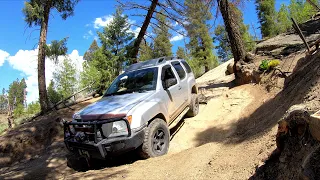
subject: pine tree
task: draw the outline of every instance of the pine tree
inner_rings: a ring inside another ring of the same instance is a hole
[[[80,74],[80,84],[82,88],[84,88],[90,86],[90,90],[88,91],[91,91],[99,89],[101,80],[102,80],[102,73],[103,69],[101,67],[100,71],[94,66],[93,61],[87,62],[86,60],[83,64],[83,70]],[[107,73],[104,73],[104,77],[106,77]],[[94,53],[93,55],[93,59],[95,57]],[[97,53],[97,52],[98,51],[94,52]]]
[[[38,75],[39,97],[42,112],[46,112],[48,108],[48,100],[46,86],[45,69],[45,65],[46,49],[45,51],[46,44],[48,25],[51,10],[55,8],[64,20],[69,16],[73,15],[75,5],[77,4],[79,0],[49,0],[45,1],[41,0],[32,0],[25,2],[23,10],[24,16],[28,26],[31,27],[36,26],[40,26],[40,32],[38,58]]]
[[[171,35],[169,32],[168,25],[169,27],[169,22],[165,16],[159,13],[156,14],[156,18],[158,21],[158,28],[157,26],[154,30],[155,37],[156,36],[154,40],[154,46],[153,51],[155,59],[156,58],[166,56],[172,56],[172,49],[171,51],[172,44],[170,43],[170,39]],[[163,13],[163,11],[159,11],[162,13]]]
[[[277,28],[278,34],[283,33],[287,31],[292,27],[292,23],[289,17],[289,11],[287,6],[283,4],[282,4],[280,8],[278,13],[277,14]]]
[[[317,11],[305,0],[290,0],[290,3],[288,7],[289,11],[289,16],[293,18],[298,22],[296,23],[302,23],[310,19]],[[315,0],[311,0],[316,4],[318,4],[319,3]]]
[[[45,45],[45,47],[46,57],[51,58],[56,65],[58,62],[58,57],[61,56],[65,56],[67,53],[68,49],[66,45],[67,45],[67,42],[68,38],[62,38],[64,39],[57,41],[59,40],[52,40],[50,44],[51,45]]]
[[[62,100],[62,95],[59,94],[56,90],[55,84],[52,78],[50,82],[50,83],[47,89],[48,96],[49,100],[52,104],[56,104],[57,103],[61,100]]]
[[[190,38],[189,42],[187,46],[189,50],[194,62],[193,64],[198,64],[198,66],[202,66],[205,68],[205,72],[209,71],[209,69],[217,66],[218,62],[216,57],[213,53],[213,46],[212,39],[210,36],[209,30],[206,22],[210,20],[212,16],[210,12],[210,8],[206,7],[204,1],[194,0],[186,0],[185,3],[186,9],[186,13],[188,24],[186,25],[186,29],[188,33],[189,38]]]
[[[179,46],[176,53],[176,56],[185,60],[188,60],[187,54],[184,48]]]
[[[95,68],[90,70],[94,73],[96,72],[95,70],[99,71],[101,75],[101,78],[96,80],[98,89],[97,90],[98,93],[101,94],[105,91],[110,84],[117,75],[116,73],[118,72],[116,64],[116,58],[110,53],[107,52],[109,51],[104,51],[101,47],[99,50],[94,53],[94,59],[91,64]]]
[[[259,20],[261,27],[261,33],[263,38],[266,37],[271,37],[275,35],[276,33],[276,23],[275,25],[276,19],[275,0],[256,0],[256,8]]]
[[[73,63],[71,63],[70,59],[65,58],[62,63],[58,70],[55,73],[54,71],[53,77],[55,81],[57,84],[57,92],[64,98],[65,98],[71,95],[75,92],[77,85],[76,73],[76,69]]]
[[[226,61],[232,58],[232,55],[231,48],[227,33],[224,26],[222,25],[218,25],[215,29],[214,34],[215,32],[215,36],[213,39],[215,43],[216,41],[219,43],[218,46],[216,46],[218,56],[222,62]]]
[[[115,76],[119,75],[124,68],[125,64],[129,64],[128,57],[129,59],[128,50],[127,46],[128,47],[130,43],[134,36],[134,34],[133,33],[129,31],[131,26],[130,25],[128,21],[128,16],[121,13],[123,12],[121,8],[117,8],[115,13],[113,15],[113,19],[109,25],[104,28],[103,32],[98,32],[99,37],[101,41],[103,52],[107,56],[111,55],[115,66],[113,66],[114,68],[114,76]]]
[[[93,41],[90,46],[89,48],[85,53],[83,58],[85,59],[83,60],[90,61],[91,61],[93,57],[92,57],[94,52],[98,50],[99,48],[99,47],[96,40],[93,40]]]
[[[25,91],[27,87],[25,80],[23,78],[20,82],[18,78],[17,80],[13,82],[9,85],[8,96],[9,103],[11,107],[10,107],[13,111],[18,105],[22,105],[24,108],[25,102]]]
[[[143,61],[153,59],[154,57],[153,49],[152,48],[148,42],[145,41],[140,44],[139,57],[138,56],[139,61]]]

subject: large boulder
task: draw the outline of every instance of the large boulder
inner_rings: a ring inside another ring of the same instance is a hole
[[[260,74],[256,66],[253,63],[241,64],[239,61],[236,65],[237,72],[237,76],[240,77],[235,81],[237,81],[236,83],[240,85],[243,84],[252,83],[256,83],[260,82],[261,78],[260,79]]]
[[[227,69],[225,74],[228,75],[235,73],[234,72],[233,65],[234,67],[234,61],[230,62],[227,66]]]

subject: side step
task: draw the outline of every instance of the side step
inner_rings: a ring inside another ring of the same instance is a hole
[[[187,107],[181,112],[183,113],[180,113],[180,115],[172,121],[169,125],[169,129],[170,129],[176,126],[189,110],[191,108]]]

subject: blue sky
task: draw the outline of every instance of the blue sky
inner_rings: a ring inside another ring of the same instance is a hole
[[[18,78],[26,78],[28,87],[28,103],[38,99],[36,65],[37,53],[36,49],[39,35],[39,27],[28,28],[23,19],[22,9],[24,5],[24,1],[16,0],[1,0],[0,23],[1,21],[0,34],[1,32],[0,45],[0,90],[4,88],[8,89],[10,83]],[[96,32],[102,29],[110,19],[117,3],[115,0],[83,0],[76,6],[74,16],[70,17],[64,21],[56,12],[52,12],[50,17],[47,41],[48,44],[52,40],[59,40],[65,37],[69,37],[67,44],[70,57],[81,69],[82,56],[89,47],[94,38],[96,38]],[[244,15],[244,20],[246,24],[253,24],[255,28],[259,27],[254,5],[253,1],[247,1],[242,8]],[[184,41],[176,33],[172,32],[173,38],[175,37],[175,42],[172,38],[173,52],[175,52],[178,46],[184,46]],[[53,63],[48,59],[46,69],[47,82],[51,78],[54,70]],[[129,16],[129,19],[137,24],[141,25],[142,20],[135,17]],[[282,2],[287,3],[288,0],[283,1],[277,1],[276,5],[278,8]],[[149,0],[138,0],[139,3],[148,4]],[[133,32],[138,32],[138,28],[133,26],[132,29]],[[222,23],[221,18],[217,18],[216,24]],[[256,28],[256,32],[260,35],[260,30]],[[250,32],[254,33],[251,27]]]

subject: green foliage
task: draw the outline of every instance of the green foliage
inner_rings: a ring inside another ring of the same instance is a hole
[[[29,104],[27,108],[27,114],[32,115],[34,115],[40,112],[40,106],[39,102],[33,102]]]
[[[130,30],[130,26],[128,22],[128,17],[122,14],[122,9],[118,8],[113,16],[113,19],[108,26],[104,28],[102,32],[98,32],[99,38],[102,45],[99,49],[95,50],[92,54],[92,61],[84,63],[84,70],[81,74],[81,85],[86,86],[92,83],[92,82],[96,82],[93,87],[99,94],[103,93],[116,76],[118,76],[125,67],[127,65],[131,63],[128,54],[134,34]]]
[[[138,56],[139,61],[143,61],[153,59],[154,57],[154,55],[153,50],[151,45],[153,44],[151,43],[149,44],[148,42],[144,41],[142,43],[141,41],[139,53],[139,58]]]
[[[262,15],[262,21],[259,16],[261,25],[261,29],[263,37],[272,37],[281,33],[287,32],[288,30],[292,28],[292,24],[291,17],[295,19],[298,23],[302,23],[310,19],[312,15],[316,13],[316,10],[305,0],[291,0],[289,5],[282,4],[278,12],[275,12],[274,7],[274,0],[270,0],[262,1],[257,1],[257,10],[259,15]],[[261,8],[265,11],[259,14]],[[319,3],[315,0],[311,0],[316,4]]]
[[[195,76],[195,78],[197,78],[201,76],[204,72],[204,68],[200,66],[199,67],[199,62],[197,62],[197,59],[188,59],[187,61],[191,68]]]
[[[296,23],[301,23],[306,21],[310,19],[314,13],[315,14],[317,11],[305,0],[290,0],[290,3],[288,7],[289,11],[289,16],[293,18],[298,22]],[[319,3],[315,0],[312,1],[316,4],[318,4]]]
[[[107,59],[112,59],[113,63],[113,66],[108,67],[113,69],[113,75],[116,76],[120,74],[121,70],[125,69],[124,68],[124,65],[130,63],[128,59],[128,47],[130,43],[134,36],[134,34],[130,31],[130,27],[131,27],[128,21],[128,16],[121,13],[123,12],[121,8],[117,8],[112,21],[111,20],[110,24],[103,29],[103,32],[98,32],[98,33],[102,46],[103,53]]]
[[[10,84],[9,86],[8,97],[11,108],[13,111],[15,108],[15,107],[21,104],[23,106],[25,103],[25,99],[26,91],[25,91],[27,87],[26,83],[24,79],[24,77],[20,82],[18,79]]]
[[[192,59],[193,63],[197,63],[196,67],[197,66],[205,67],[205,72],[217,66],[218,64],[217,57],[212,53],[213,48],[213,44],[212,39],[210,35],[208,26],[207,21],[211,20],[212,16],[210,10],[206,6],[205,1],[191,0],[185,0],[186,11],[186,15],[188,22],[185,26],[188,33],[189,38],[189,42],[187,45],[193,60]]]
[[[92,61],[93,57],[93,53],[99,49],[99,47],[96,40],[93,40],[93,41],[90,46],[89,48],[85,53],[83,59],[84,57],[84,60],[88,61]]]
[[[47,57],[52,58],[55,63],[57,64],[58,62],[58,57],[64,55],[66,55],[68,50],[67,46],[66,46],[68,38],[63,38],[63,39],[59,41],[55,40],[51,41],[51,44],[49,45],[45,45],[46,55]]]
[[[55,9],[60,15],[64,20],[68,17],[72,15],[74,10],[75,5],[80,1],[78,0],[53,0],[49,1],[37,0],[32,0],[28,1],[24,2],[23,15],[24,13],[25,18],[24,20],[26,21],[29,27],[36,26],[41,26],[41,24],[45,17],[46,15],[48,18],[51,9]],[[47,9],[50,11],[46,12],[46,7],[50,7]]]
[[[83,70],[80,74],[80,83],[82,88],[84,88],[88,86],[91,86],[90,91],[92,90],[99,89],[101,78],[102,80],[102,73],[92,64],[94,63],[88,62],[84,62],[83,65]]]
[[[263,60],[259,66],[259,70],[263,71],[267,71],[273,69],[280,64],[280,61],[278,60]]]
[[[25,114],[25,110],[23,105],[22,104],[18,104],[14,110],[13,112],[14,118],[18,118]]]
[[[224,62],[232,58],[233,56],[231,51],[231,47],[229,41],[227,33],[224,26],[223,25],[219,25],[215,28],[214,35],[215,33],[215,37],[213,39],[214,42],[218,41],[219,45],[215,47],[217,50],[218,57]]]
[[[2,94],[0,96],[0,111],[6,111],[8,109],[8,105],[7,96],[5,88],[2,89]]]
[[[232,58],[233,57],[231,49],[231,44],[230,46],[228,35],[225,29],[225,26],[221,25],[218,25],[215,30],[214,33],[215,33],[215,37],[213,38],[213,42],[218,41],[218,46],[216,46],[218,56],[222,61],[223,62],[228,60]],[[254,38],[249,32],[249,26],[243,23],[243,15],[241,11],[235,6],[231,5],[230,7],[234,10],[236,15],[237,15],[237,23],[239,24],[240,30],[245,47],[246,52],[254,50],[255,45]]]
[[[169,22],[165,16],[159,13],[156,14],[156,18],[158,21],[158,27],[154,29],[154,33],[155,35],[153,53],[155,58],[166,56],[172,56],[172,49],[171,51],[172,44],[170,43],[170,39],[171,35],[169,32],[168,25],[169,27]],[[164,13],[163,9],[159,12]]]
[[[66,58],[64,60],[57,71],[53,74],[54,79],[57,85],[57,91],[59,95],[60,93],[62,97],[65,98],[71,95],[75,92],[77,85],[76,73],[76,69],[73,63],[69,61],[71,60]]]
[[[276,17],[275,2],[275,0],[256,0],[256,8],[258,16],[259,21],[261,26],[261,31],[262,37],[271,37],[275,35],[276,35],[276,25],[275,21]]]
[[[55,84],[53,80],[51,80],[49,85],[47,89],[48,96],[49,100],[52,104],[55,104],[61,100],[62,100],[62,95],[57,92],[56,89]]]
[[[179,46],[176,53],[176,56],[181,58],[185,60],[187,60],[188,59],[187,54],[184,48]]]
[[[0,136],[8,127],[7,123],[0,123]]]
[[[278,34],[286,32],[292,27],[292,21],[290,19],[288,7],[286,5],[282,4],[280,8],[278,13],[277,14],[277,30]]]

